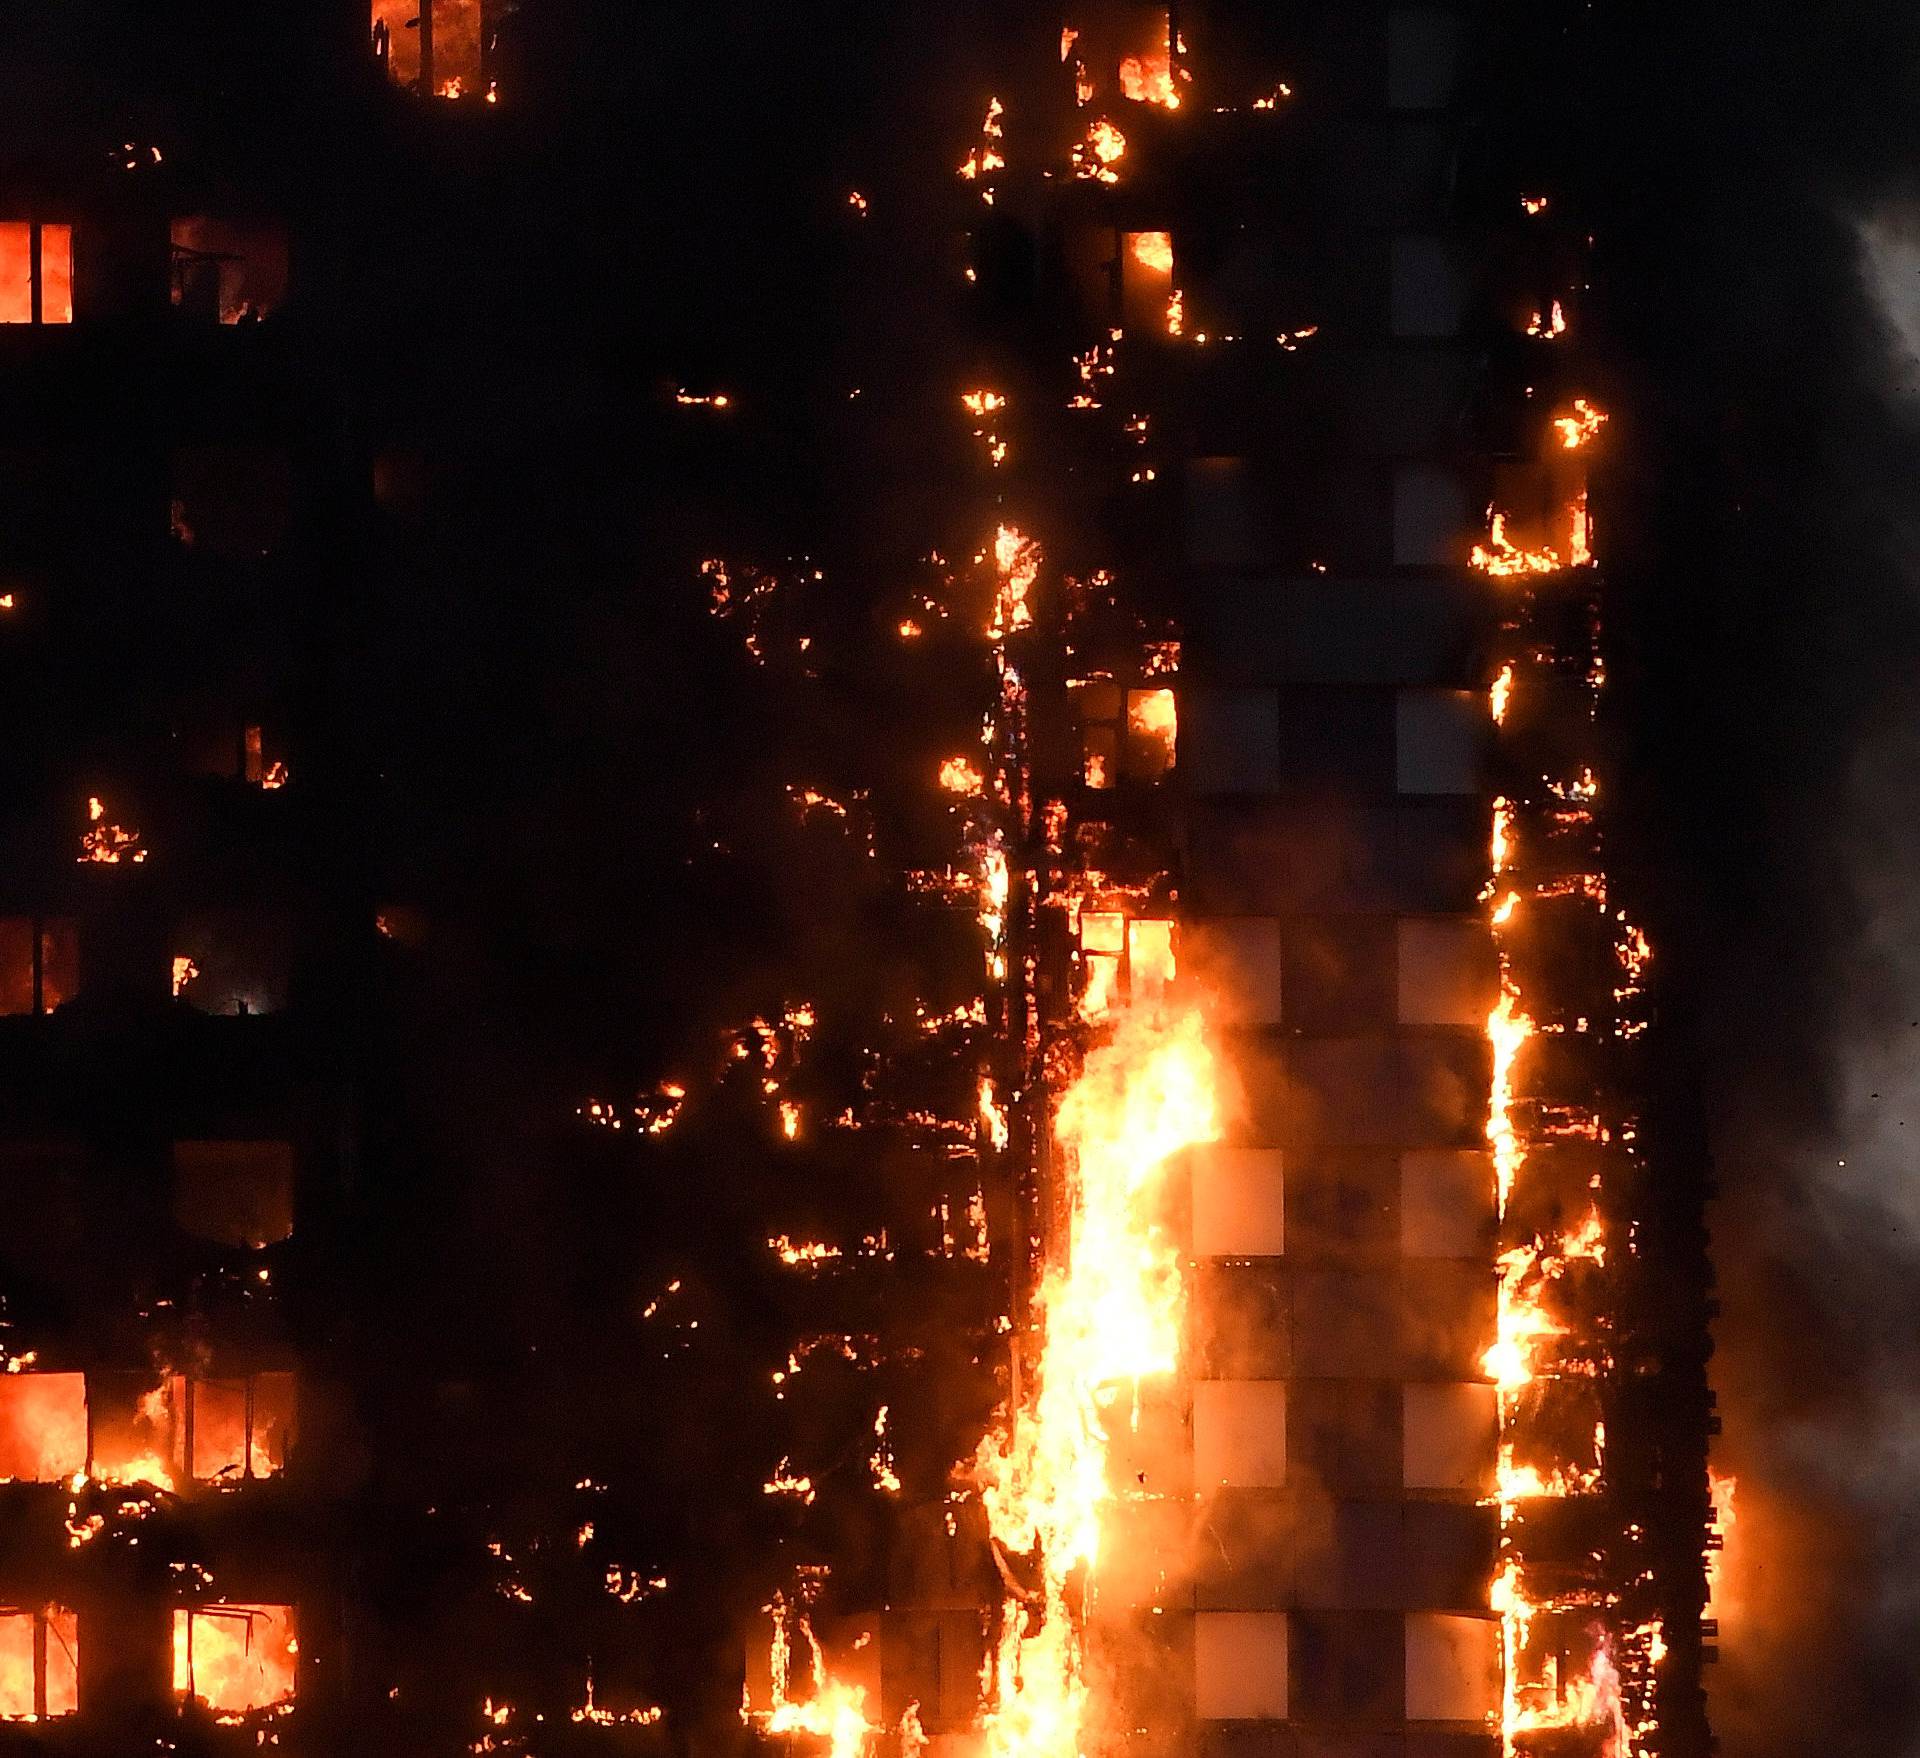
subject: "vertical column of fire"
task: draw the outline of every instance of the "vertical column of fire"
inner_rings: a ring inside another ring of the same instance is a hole
[[[1137,904],[1113,919],[1123,951],[1102,961],[1078,961],[1079,994],[1041,1005],[1034,952],[1015,970],[1006,1025],[1024,1069],[1024,1153],[1029,1172],[1027,1288],[1016,1290],[1009,1398],[973,1462],[1003,1592],[984,1670],[983,1749],[988,1758],[1077,1758],[1098,1742],[1105,1708],[1090,1629],[1118,1505],[1111,1458],[1118,1434],[1135,1419],[1143,1384],[1178,1374],[1186,1325],[1186,1262],[1162,1215],[1170,1170],[1183,1150],[1220,1133],[1216,1071],[1199,1012],[1170,989],[1172,942],[1149,954]],[[1123,693],[1090,653],[1108,642],[1142,675],[1163,686],[1178,648],[1150,640],[1104,569],[1084,581],[1050,574],[1043,589],[1041,547],[1018,527],[1001,522],[992,542],[1000,696],[989,749],[1023,729],[1028,705],[1018,655],[1031,654],[1048,690],[1070,695],[1081,672],[1114,695],[1125,732],[1172,749],[1174,699],[1165,686]],[[1059,910],[1070,925],[1112,908],[1113,880],[1073,854],[1100,842],[1099,808],[1124,758],[1120,745],[1087,753],[1083,789],[1037,804],[1026,764],[999,759],[1004,809],[1030,855],[1009,879],[1020,933],[1037,935],[1041,910]],[[1114,67],[1112,78],[1125,100],[1177,108],[1180,84],[1170,25]],[[1100,116],[1069,149],[1068,176],[1108,186],[1118,181],[1124,134]],[[990,206],[1004,161],[1003,107],[996,101],[961,175]],[[1088,366],[1111,377],[1120,331],[1109,329],[1095,357],[1073,357],[1069,410],[1098,410]],[[1059,49],[1077,109],[1094,102],[1098,88],[1067,29]],[[1136,483],[1146,422],[1136,417],[1115,448]],[[997,392],[971,392],[966,407],[979,418],[1007,408]],[[1007,453],[997,428],[980,434],[996,469]],[[1123,986],[1113,975],[1124,957],[1132,976]]]
[[[1503,786],[1492,806],[1489,880],[1483,896],[1498,958],[1498,995],[1487,1022],[1492,1068],[1488,1124],[1499,1235],[1496,1338],[1482,1364],[1496,1388],[1499,1561],[1490,1599],[1501,1626],[1503,1752],[1574,1749],[1624,1758],[1654,1741],[1653,1674],[1665,1649],[1657,1619],[1635,1621],[1626,1589],[1646,1568],[1632,1553],[1642,1533],[1621,1514],[1608,1471],[1606,1427],[1620,1253],[1633,1251],[1617,1191],[1637,1163],[1635,1118],[1618,1073],[1621,1046],[1645,1029],[1641,980],[1651,950],[1643,933],[1611,902],[1600,842],[1595,724],[1605,672],[1584,463],[1608,416],[1585,398],[1574,398],[1544,424],[1537,509],[1491,508],[1489,535],[1472,560],[1501,593],[1501,651],[1488,696]]]

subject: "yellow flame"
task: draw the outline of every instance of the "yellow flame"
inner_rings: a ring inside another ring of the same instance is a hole
[[[989,1701],[983,1723],[986,1758],[1078,1758],[1088,1699],[1081,1603],[1086,1574],[1100,1556],[1103,1518],[1111,1501],[1104,1412],[1117,1397],[1178,1367],[1185,1295],[1180,1253],[1153,1216],[1171,1157],[1220,1133],[1213,1060],[1197,1013],[1137,1009],[1120,1018],[1111,1038],[1089,1052],[1080,1076],[1061,1098],[1054,1129],[1066,1167],[1067,1243],[1042,1278],[1033,1313],[1039,1337],[1019,1405],[980,1445],[974,1471],[994,1542],[1003,1554],[1030,1557],[1036,1582],[1030,1594],[1009,1593],[986,1673]]]

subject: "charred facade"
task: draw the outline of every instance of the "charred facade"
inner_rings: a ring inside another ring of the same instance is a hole
[[[25,1750],[606,1751],[1011,1754],[1705,1754],[1706,1277],[1696,1190],[1648,1172],[1652,957],[1607,840],[1606,454],[1616,429],[1575,130],[1579,21],[1462,7],[1100,6],[947,24],[863,69],[872,115],[816,124],[786,163],[730,136],[653,219],[625,182],[671,132],[644,112],[660,63],[709,61],[595,9],[377,0],[260,34],[208,7],[202,70],[144,66],[161,33],[131,29],[96,100],[63,96],[58,43],[0,149],[0,363],[21,420],[0,476],[0,660],[11,677],[0,966],[9,1235],[0,1259],[0,1717]],[[773,47],[741,89],[787,88]]]

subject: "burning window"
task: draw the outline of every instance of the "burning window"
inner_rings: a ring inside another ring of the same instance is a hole
[[[0,1375],[0,1481],[51,1482],[85,1473],[88,1461],[88,1418],[85,1376],[80,1373],[23,1373]]]
[[[269,315],[284,299],[288,275],[287,232],[278,222],[239,222],[204,216],[191,216],[171,222],[171,297],[173,306],[189,318],[228,325],[257,321]]]
[[[92,1376],[88,1389],[93,1422],[90,1474],[104,1482],[179,1488],[190,1482],[230,1486],[283,1473],[294,1436],[296,1385],[293,1373],[268,1372],[224,1378],[174,1373],[151,1375],[105,1373]]]
[[[268,1140],[182,1140],[173,1145],[173,1213],[178,1226],[193,1236],[221,1244],[257,1250],[290,1237],[294,1222],[294,1158],[291,1143]]]
[[[220,1604],[175,1610],[173,1633],[173,1691],[182,1702],[195,1699],[221,1719],[240,1717],[289,1702],[295,1694],[297,1652],[294,1606],[269,1604]]]
[[[1129,919],[1117,911],[1084,910],[1079,919],[1083,982],[1081,1013],[1090,1022],[1106,1018],[1123,999],[1136,1004],[1162,999],[1175,974],[1174,924],[1169,920],[1153,918]]]
[[[0,324],[67,324],[72,322],[72,229],[68,224],[12,221],[0,223]]]
[[[33,1015],[51,1013],[73,996],[78,986],[78,927],[74,919],[66,918],[0,917],[0,1015]]]
[[[77,1617],[74,1611],[52,1605],[36,1609],[0,1609],[0,1722],[38,1721],[74,1714],[78,1709]]]
[[[1070,682],[1081,724],[1082,779],[1089,788],[1113,788],[1121,778],[1151,783],[1160,780],[1174,765],[1177,713],[1173,689],[1164,687],[1124,689],[1108,676]]]
[[[394,85],[444,98],[493,95],[484,75],[484,44],[481,0],[373,0],[371,11],[371,40],[374,53]]]
[[[92,1429],[89,1474],[101,1482],[125,1485],[146,1484],[170,1490],[178,1488],[179,1477],[172,1376],[134,1373],[98,1372],[88,1375],[88,1395]]]
[[[286,1005],[292,958],[293,933],[289,920],[278,912],[230,910],[201,913],[184,919],[175,929],[172,949],[176,996],[202,1013],[247,1017],[278,1012]]]
[[[239,1378],[200,1378],[177,1374],[171,1377],[170,1393],[177,1454],[193,1481],[227,1484],[277,1475],[284,1471],[294,1435],[296,1376],[285,1372],[267,1372]]]

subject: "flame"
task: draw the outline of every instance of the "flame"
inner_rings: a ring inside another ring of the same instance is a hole
[[[1492,685],[1489,694],[1491,716],[1496,725],[1504,724],[1510,705],[1514,679],[1514,668],[1511,662],[1504,664]]]
[[[80,864],[130,862],[138,865],[148,858],[148,850],[142,846],[141,832],[106,822],[106,807],[98,796],[89,796],[88,804],[89,829],[83,834],[80,854],[77,858]]]
[[[990,1701],[983,1720],[986,1758],[1078,1758],[1088,1701],[1083,1624],[1084,1573],[1099,1561],[1104,1514],[1112,1500],[1107,1464],[1106,1411],[1144,1378],[1174,1373],[1178,1365],[1185,1299],[1181,1254],[1152,1214],[1174,1154],[1219,1135],[1214,1062],[1194,1012],[1134,1009],[1087,1056],[1081,1074],[1062,1097],[1053,1125],[1066,1167],[1067,1244],[1043,1275],[1033,1311],[1039,1337],[1018,1405],[980,1444],[974,1474],[994,1542],[1002,1555],[1031,1557],[1036,1570],[1032,1593],[1009,1592],[986,1675]]]
[[[986,1130],[990,1146],[996,1151],[1004,1151],[1008,1146],[1010,1135],[1006,1108],[998,1101],[995,1082],[990,1076],[982,1076],[979,1087],[979,1113]]]
[[[1152,104],[1171,110],[1179,109],[1182,101],[1176,82],[1186,77],[1184,70],[1175,68],[1169,47],[1160,47],[1142,55],[1125,57],[1119,64],[1118,77],[1123,94],[1131,101]]]
[[[1041,547],[1015,527],[1002,523],[996,530],[992,553],[999,580],[992,620],[987,631],[989,640],[1003,640],[1008,633],[1031,626],[1032,610],[1027,598],[1037,579],[1041,558]]]
[[[795,1471],[789,1458],[783,1457],[770,1476],[762,1485],[763,1495],[778,1497],[789,1497],[799,1500],[804,1505],[811,1505],[816,1498],[816,1490],[809,1476]]]
[[[777,1735],[803,1734],[827,1741],[827,1758],[861,1758],[881,1729],[867,1719],[865,1687],[834,1680],[828,1675],[822,1650],[804,1613],[791,1613],[784,1599],[777,1595],[767,1609],[773,1621],[770,1653],[771,1707],[765,1712],[752,1712],[743,1704],[742,1721],[758,1722],[766,1732]],[[790,1616],[807,1646],[810,1695],[797,1701],[791,1694],[792,1645],[789,1629]]]
[[[784,1233],[768,1238],[767,1245],[784,1264],[790,1267],[813,1268],[844,1255],[842,1247],[820,1242],[796,1242]]]
[[[1490,511],[1490,528],[1488,545],[1475,545],[1471,557],[1471,566],[1496,577],[1551,573],[1559,570],[1564,564],[1558,553],[1551,549],[1528,550],[1514,544],[1506,534],[1506,513]]]
[[[0,1610],[0,1722],[31,1722],[74,1714],[78,1707],[77,1672],[78,1622],[76,1612],[50,1604],[38,1610]],[[35,1676],[36,1623],[44,1628],[44,1668]]]
[[[88,1467],[88,1421],[84,1374],[14,1372],[0,1379],[0,1481],[53,1482],[82,1475]]]
[[[1537,309],[1532,312],[1526,328],[1526,335],[1539,339],[1552,340],[1564,335],[1568,326],[1562,303],[1557,299],[1551,302],[1549,313],[1544,315]]]
[[[1537,216],[1546,210],[1549,204],[1548,197],[1544,195],[1527,195],[1523,194],[1520,199],[1523,212],[1530,217]]]
[[[1162,231],[1148,231],[1128,234],[1128,245],[1133,261],[1147,271],[1158,274],[1171,274],[1174,266],[1173,246],[1170,232]]]
[[[1073,148],[1072,159],[1077,178],[1111,184],[1118,183],[1118,173],[1112,168],[1124,156],[1127,149],[1126,137],[1110,119],[1101,116],[1089,125],[1084,140]]]
[[[1006,161],[997,144],[1005,135],[1001,119],[1005,112],[1000,100],[996,97],[990,99],[981,128],[981,141],[969,153],[967,158],[958,168],[958,176],[970,182],[985,180],[992,172],[1005,168]],[[982,199],[991,206],[994,191],[983,187]]]
[[[221,1719],[234,1719],[290,1701],[295,1694],[297,1645],[292,1605],[221,1605],[175,1610],[173,1621],[173,1689],[178,1696],[199,1699]]]
[[[889,1407],[883,1404],[878,1408],[873,1427],[876,1445],[869,1459],[869,1465],[875,1486],[884,1493],[897,1494],[902,1486],[894,1467],[892,1446],[887,1434]]]
[[[1592,440],[1610,416],[1583,398],[1575,398],[1570,414],[1554,418],[1552,425],[1559,432],[1563,448],[1570,450],[1577,449]]]
[[[171,961],[172,993],[175,998],[179,997],[185,988],[200,975],[199,967],[191,957],[186,955],[174,955]]]
[[[1170,687],[1129,691],[1127,702],[1128,731],[1135,739],[1145,741],[1155,748],[1160,770],[1171,769],[1175,759],[1177,732],[1177,709],[1175,693]]]
[[[1706,1615],[1710,1617],[1721,1615],[1720,1597],[1726,1565],[1725,1539],[1737,1524],[1735,1501],[1738,1479],[1708,1466],[1708,1487],[1712,1513],[1710,1529],[1715,1541],[1706,1553]]]
[[[1168,335],[1177,338],[1184,334],[1184,291],[1176,287],[1170,295],[1166,310],[1166,327]]]

